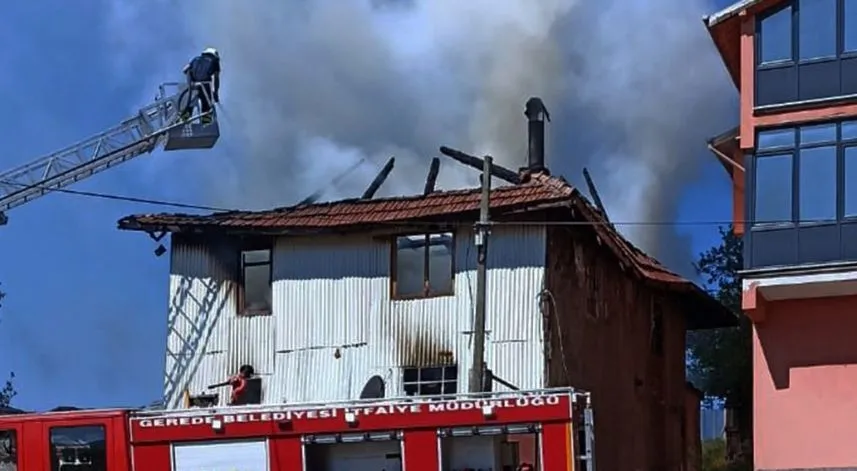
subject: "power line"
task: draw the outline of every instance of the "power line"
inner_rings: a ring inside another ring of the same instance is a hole
[[[490,225],[497,226],[569,227],[576,226],[620,226],[639,227],[654,226],[675,227],[679,226],[688,227],[698,227],[723,226],[736,223],[753,224],[758,223],[753,221],[715,220],[685,221],[543,221],[501,221],[493,220]],[[232,208],[226,208],[165,200],[144,198],[100,192],[95,192],[57,188],[42,187],[11,182],[2,182],[6,184],[28,187],[34,186],[44,191],[101,199],[159,206],[217,212],[243,212],[248,210]],[[471,227],[473,222],[462,222],[446,222],[442,224],[452,227],[465,226]],[[419,221],[409,222],[409,225],[437,225],[437,222]],[[331,215],[319,214],[310,216],[316,218],[340,218],[342,215]],[[400,221],[392,221],[388,224],[400,224]],[[380,221],[375,224],[385,224],[386,222]]]
[[[143,198],[99,192],[93,192],[67,189],[63,188],[52,188],[35,185],[27,185],[14,182],[4,181],[3,184],[14,185],[24,187],[34,187],[47,192],[53,192],[93,198],[136,203],[154,205],[158,206],[219,212],[238,211],[234,209],[228,209],[210,206],[184,203],[173,201]]]

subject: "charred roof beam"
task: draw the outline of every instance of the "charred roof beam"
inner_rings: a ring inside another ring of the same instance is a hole
[[[426,180],[424,188],[423,195],[426,196],[434,192],[436,187],[436,183],[439,173],[440,159],[436,157],[432,159],[429,170]]]
[[[443,146],[439,148],[441,153],[461,163],[477,170],[482,171],[484,167],[484,159],[470,155],[458,150]],[[518,184],[522,183],[521,177],[515,172],[502,166],[496,164],[492,164],[491,169],[491,175],[495,177],[513,184]]]
[[[395,164],[395,157],[391,157],[387,162],[364,192],[360,199],[372,199],[377,192],[389,176],[393,169]]]

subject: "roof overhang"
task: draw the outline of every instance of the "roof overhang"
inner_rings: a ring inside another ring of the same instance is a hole
[[[722,58],[736,87],[740,88],[741,64],[740,42],[742,17],[745,12],[753,16],[760,11],[772,7],[785,0],[741,0],[717,12],[703,18],[704,23]]]

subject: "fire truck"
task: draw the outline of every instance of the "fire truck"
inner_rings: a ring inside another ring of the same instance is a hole
[[[541,390],[456,395],[433,398],[374,399],[322,404],[251,405],[170,410],[122,409],[65,411],[0,415],[0,471],[436,471],[516,471],[529,469],[543,471],[594,471],[590,395],[569,389],[545,389]]]

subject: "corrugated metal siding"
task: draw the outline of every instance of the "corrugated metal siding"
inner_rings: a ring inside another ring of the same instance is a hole
[[[221,381],[241,364],[250,363],[264,376],[264,401],[270,403],[357,398],[369,377],[379,375],[387,380],[387,395],[400,395],[400,366],[426,366],[448,361],[440,352],[451,352],[453,361],[461,365],[459,387],[463,391],[467,385],[476,287],[475,272],[476,251],[469,227],[456,235],[455,260],[455,296],[403,301],[390,300],[390,246],[387,241],[369,236],[290,238],[279,241],[274,252],[273,317],[236,318],[228,281],[217,286],[217,299],[228,301],[208,317],[209,343],[202,351],[226,352],[219,366],[209,362],[212,368],[224,368],[220,373],[203,368],[193,377],[179,380],[194,392],[201,392],[209,384]],[[488,262],[488,362],[494,373],[524,389],[543,386],[543,344],[538,296],[543,284],[545,252],[544,229],[533,227],[496,227],[491,235]],[[206,294],[206,280],[229,279],[211,259],[216,257],[216,250],[174,244],[171,290],[178,303],[171,307],[171,317],[201,320],[206,310],[194,306]],[[177,345],[194,322],[181,320],[171,331],[171,345]],[[168,407],[174,405],[181,389],[166,387]],[[172,316],[181,311],[185,316]]]
[[[168,318],[168,334],[165,373],[164,397],[167,408],[180,406],[185,388],[195,393],[204,392],[208,384],[224,381],[225,358],[220,355],[226,352],[228,347],[229,323],[225,320],[234,317],[235,306],[231,278],[228,268],[219,262],[215,248],[196,244],[174,243],[171,254],[170,296]]]

